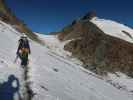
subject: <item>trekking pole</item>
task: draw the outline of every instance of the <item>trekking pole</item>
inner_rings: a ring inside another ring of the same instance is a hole
[[[14,63],[16,63],[19,56],[17,55],[14,61]]]

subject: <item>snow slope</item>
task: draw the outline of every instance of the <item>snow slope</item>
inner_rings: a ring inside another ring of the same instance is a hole
[[[37,33],[36,33],[42,41],[44,41],[46,47],[50,49],[51,51],[52,49],[54,53],[55,51],[58,55],[66,57],[64,56],[69,56],[72,54],[64,50],[64,45],[68,42],[70,41],[68,41],[62,42],[58,39],[56,35],[45,35]]]
[[[82,62],[77,59],[71,56],[73,55],[69,52],[64,50],[64,48],[65,44],[66,44],[71,41],[73,40],[71,40],[63,41],[63,42],[59,40],[57,36],[55,35],[47,35],[36,33],[34,34],[37,34],[39,38],[43,41],[44,41],[46,47],[50,49],[51,51],[52,52],[58,55],[59,56],[60,56],[71,61],[76,64],[81,65],[82,65]]]
[[[16,84],[15,77],[19,82],[19,90],[16,92],[15,92],[11,95],[9,97],[11,97],[15,96],[16,100],[19,100],[19,98],[18,94],[20,94],[22,98],[24,98],[24,94],[23,94],[25,91],[25,89],[23,85],[24,85],[23,70],[24,69],[20,68],[19,64],[14,64],[13,62],[15,58],[15,54],[16,50],[15,52],[17,46],[18,32],[16,31],[10,26],[0,21],[0,99],[1,97],[1,95],[3,91],[6,95],[9,91],[10,92],[11,87],[17,87],[17,82]],[[8,79],[8,78],[13,75],[14,77],[13,83],[12,81],[11,83]],[[7,98],[2,98],[4,100],[4,99],[9,100],[8,96],[8,95],[7,94]],[[1,87],[1,86],[6,86],[2,88]],[[15,84],[15,86],[11,86],[14,84]],[[9,83],[6,83],[7,82]]]
[[[65,59],[59,56],[54,54],[51,50],[46,48],[46,47],[36,43],[32,41],[30,41],[31,46],[31,50],[30,63],[28,67],[29,69],[29,80],[32,91],[33,89],[34,95],[33,100],[133,100],[133,96],[127,93],[128,92],[121,91],[117,89],[103,80],[99,79],[96,77],[91,75],[91,72],[87,71],[80,66],[76,65],[72,62]],[[20,89],[15,95],[15,100],[19,100],[18,97],[18,92],[20,92],[20,94],[23,98],[25,91],[24,88],[23,69],[19,66],[20,62],[19,60],[15,65],[13,62],[15,58],[15,53],[17,45],[17,41],[20,35],[14,30],[10,27],[12,29],[9,29],[9,25],[5,24],[3,25],[1,21],[0,24],[0,47],[1,45],[0,52],[0,82],[1,84],[6,81],[8,76],[13,75],[18,79],[20,84]]]
[[[33,56],[39,57],[35,60],[33,61],[34,63],[31,68],[31,72],[30,74],[32,78],[31,81],[34,83],[32,84],[34,92],[38,94],[36,94],[34,100],[44,100],[41,98],[45,98],[47,100],[91,100],[124,100],[128,98],[130,100],[131,98],[130,96],[125,94],[125,93],[118,90],[112,86],[108,84],[102,80],[96,78],[90,75],[90,76],[82,71],[80,67],[76,65],[76,66],[72,63],[63,59],[47,50],[45,47],[40,47],[36,45],[38,44],[32,44],[32,47],[37,47],[32,51],[35,52],[39,49],[40,52],[36,53],[33,53]]]
[[[92,22],[100,28],[105,34],[116,37],[122,39],[131,43],[133,43],[133,29],[130,28],[124,25],[111,20],[109,20],[101,19],[96,17],[92,19],[91,22]]]
[[[116,74],[108,73],[108,76],[106,78],[107,81],[117,88],[118,88],[125,91],[132,93],[133,93],[133,79],[122,73],[118,72]]]

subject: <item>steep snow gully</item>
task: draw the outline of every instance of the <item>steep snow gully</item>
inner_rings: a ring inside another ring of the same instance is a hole
[[[30,39],[31,49],[30,61],[28,67],[24,69],[20,66],[20,60],[19,60],[15,63],[13,63],[15,58],[15,55],[17,47],[17,42],[21,34],[14,29],[13,30],[12,26],[0,21],[0,99],[3,100],[57,100],[133,100],[133,96],[127,92],[119,90],[106,82],[106,81],[100,79],[88,73],[93,73],[84,69],[80,66],[79,65],[75,65],[74,63],[51,52],[51,50],[31,40]]]

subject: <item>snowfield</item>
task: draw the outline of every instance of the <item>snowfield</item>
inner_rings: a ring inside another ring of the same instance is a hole
[[[117,88],[118,88],[125,91],[133,93],[133,79],[122,73],[118,72],[116,74],[108,73],[108,77],[106,77],[106,80],[110,83]]]
[[[68,40],[63,42],[59,40],[57,36],[55,35],[47,35],[36,33],[34,34],[37,34],[40,39],[45,43],[45,46],[51,50],[51,52],[55,53],[57,55],[69,60],[76,64],[81,65],[82,65],[82,62],[75,58],[70,55],[73,55],[69,52],[64,50],[65,43],[66,44],[68,43],[73,40]]]
[[[56,35],[45,35],[37,33],[36,33],[42,41],[44,41],[46,47],[48,48],[53,52],[54,52],[63,57],[71,56],[71,53],[64,50],[64,45],[68,43],[70,40],[63,42],[62,42],[58,39]]]
[[[92,19],[91,22],[93,23],[101,29],[105,34],[115,37],[122,39],[131,43],[133,43],[133,29],[130,28],[124,25],[114,21],[110,20],[101,19],[96,17]]]
[[[43,46],[30,40],[31,48],[30,63],[28,67],[29,72],[28,73],[28,78],[27,82],[31,84],[29,84],[34,93],[33,100],[133,100],[133,96],[127,92],[126,91],[122,91],[116,88],[105,81],[94,76],[93,73],[88,71],[68,60],[63,57],[59,56],[53,52],[45,46]],[[10,91],[10,97],[14,98],[14,100],[20,100],[20,97],[24,99],[26,94],[26,91],[25,86],[26,80],[24,80],[24,72],[23,68],[20,67],[20,62],[18,59],[17,63],[14,63],[15,56],[17,45],[17,40],[19,39],[20,35],[19,33],[14,30],[11,26],[4,23],[0,21],[0,47],[1,45],[0,52],[0,89],[1,89],[4,83],[4,90],[0,90],[0,95],[8,94]],[[10,76],[14,76],[10,80],[8,79]],[[16,91],[11,91],[11,89],[13,90],[17,87]]]

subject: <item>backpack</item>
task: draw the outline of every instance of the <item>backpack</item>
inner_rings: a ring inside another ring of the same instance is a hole
[[[21,47],[24,48],[29,48],[29,44],[28,39],[24,38],[26,39],[21,39],[21,43],[20,41],[21,44]]]
[[[24,59],[28,58],[29,50],[29,43],[27,39],[21,39],[19,40],[20,42],[19,46],[20,45],[19,53],[21,58]]]

